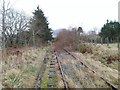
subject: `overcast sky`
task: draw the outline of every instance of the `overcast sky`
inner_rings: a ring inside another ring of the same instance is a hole
[[[39,4],[40,7],[43,11],[45,15],[48,18],[49,24],[50,22],[49,26],[53,29],[67,28],[71,26],[73,27],[77,27],[81,26],[83,29],[83,30],[87,32],[88,31],[94,29],[92,28],[96,28],[100,29],[106,21],[107,19],[111,20],[115,20],[118,21],[118,1],[120,1],[120,0],[16,0],[16,3],[14,5],[15,8],[21,10],[21,9],[27,13],[28,14],[32,15],[32,13],[36,8]]]

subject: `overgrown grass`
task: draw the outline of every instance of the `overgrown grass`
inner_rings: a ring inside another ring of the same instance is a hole
[[[19,71],[14,69],[12,69],[12,70],[6,73],[4,79],[5,80],[3,84],[5,87],[10,88],[15,88],[20,87],[21,84],[23,80],[22,74],[20,70]]]
[[[5,88],[32,88],[35,86],[36,79],[41,66],[41,64],[44,59],[46,49],[37,48],[29,47],[31,48],[23,49],[22,50],[22,57],[17,58],[17,56],[16,55],[12,55],[6,56],[6,59],[2,60],[3,64],[2,62],[2,73],[1,71],[2,79],[2,87]]]
[[[118,70],[118,61],[117,60],[112,62],[113,63],[108,64],[107,61],[108,63],[107,59],[108,61],[109,56],[118,56],[118,52],[117,45],[116,43],[112,44],[108,44],[110,45],[108,46],[105,44],[101,45],[101,44],[94,45],[96,44],[88,44],[83,46],[85,47],[86,46],[90,48],[92,51],[92,53],[87,53],[87,57],[89,55],[91,58],[97,61],[99,61],[105,65],[114,69]],[[86,52],[85,55],[86,57]]]
[[[86,58],[83,58],[83,62],[84,60],[88,65],[89,66],[91,67],[101,75],[104,77],[113,84],[117,86],[118,86],[119,82],[118,81],[118,67],[120,63],[119,64],[119,60],[118,62],[117,59],[111,63],[108,64],[107,61],[110,56],[117,56],[118,54],[117,44],[113,44],[109,46],[108,46],[105,44],[101,45],[101,44],[96,45],[90,44],[94,46],[91,46],[95,48],[92,48],[93,53],[89,53],[81,54],[81,53],[79,54],[81,58],[82,56]],[[97,85],[99,86],[99,82],[98,85],[96,82],[96,86]]]

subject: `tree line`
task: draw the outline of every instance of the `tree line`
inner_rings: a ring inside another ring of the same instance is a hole
[[[27,15],[22,11],[20,12],[12,8],[13,7],[9,4],[11,3],[4,0],[1,0],[0,2],[2,3],[0,13],[0,17],[1,21],[0,24],[0,28],[1,36],[0,34],[2,41],[2,47],[3,49],[11,47],[21,47],[26,45],[35,46],[41,46],[39,45],[47,43],[48,40],[52,40],[52,30],[53,29],[49,28],[49,24],[46,17],[45,17],[44,13],[39,7],[39,5],[35,11],[34,9],[33,16],[34,17],[30,17]]]
[[[101,32],[100,30],[99,36],[101,37],[102,43],[107,43],[108,46],[110,42],[111,43],[118,43],[118,48],[120,48],[120,23],[116,21],[111,21],[107,20],[107,24],[106,22],[101,29]]]
[[[2,48],[14,47],[18,47],[28,45],[35,46],[39,46],[39,45],[47,43],[50,39],[50,42],[53,38],[52,37],[52,30],[53,29],[49,28],[49,24],[46,17],[45,17],[44,13],[39,7],[38,5],[37,9],[33,11],[33,17],[30,17],[23,12],[20,12],[14,9],[10,6],[10,2],[6,2],[5,0],[1,0],[0,2],[1,2],[0,17],[1,20],[0,25],[0,30],[1,34],[0,37],[2,40]],[[99,38],[98,36],[102,37],[101,38],[101,42],[104,43],[108,43],[119,42],[120,40],[120,23],[119,23],[115,21],[108,21],[107,19],[107,23],[105,23],[101,29],[100,33],[96,36],[95,34],[87,36],[83,36],[89,39],[89,37],[94,39],[95,38]],[[100,39],[95,39],[99,42]],[[81,38],[83,38],[82,36]]]
[[[113,21],[111,21],[107,20],[107,23],[102,26],[104,27],[102,27],[100,32],[99,35],[99,37],[100,35],[105,43],[105,39],[107,39],[107,41],[111,43],[116,42],[120,39],[120,26],[119,22]]]

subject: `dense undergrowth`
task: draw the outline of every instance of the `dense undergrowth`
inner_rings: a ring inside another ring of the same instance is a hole
[[[93,59],[97,61],[99,61],[105,65],[114,69],[118,70],[119,58],[118,53],[117,44],[112,44],[109,46],[108,46],[104,44],[103,45],[99,44],[89,44],[91,43],[87,44],[89,43],[81,45],[80,46],[80,47],[78,51],[79,51],[87,57],[88,56],[89,58],[89,56]]]
[[[36,79],[40,69],[42,61],[43,61],[45,54],[45,49],[39,48],[28,47],[28,48],[19,49],[19,53],[20,52],[21,52],[21,55],[20,53],[17,55],[16,51],[15,50],[10,52],[9,51],[9,55],[6,55],[4,59],[2,59],[2,73],[1,71],[2,79],[2,87],[5,88],[33,88],[35,85]]]

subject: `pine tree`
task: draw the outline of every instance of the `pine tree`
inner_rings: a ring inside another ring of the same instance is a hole
[[[101,27],[101,32],[98,34],[103,38],[109,38],[110,41],[112,41],[118,37],[120,37],[120,24],[118,22],[114,21],[115,22],[112,21],[108,22],[107,20],[107,23],[103,25],[102,29]]]
[[[52,31],[49,27],[48,24],[49,26],[49,24],[46,17],[45,16],[42,10],[38,8],[40,7],[38,5],[37,10],[34,11],[33,14],[34,15],[32,19],[31,20],[31,24],[30,22],[31,26],[31,30],[33,35],[33,41],[35,45],[36,41],[38,43],[39,42],[40,44],[40,42],[44,43],[42,42],[46,43],[49,39],[51,42],[52,38]]]

